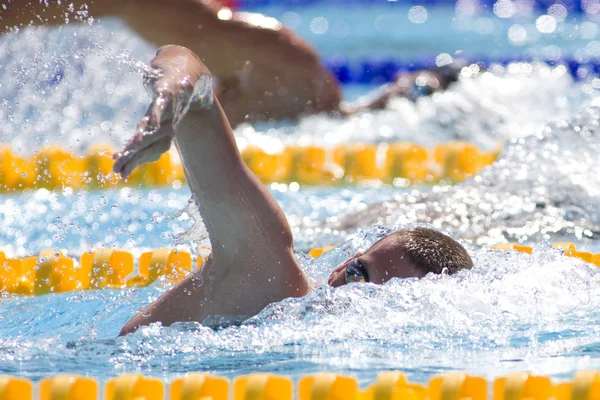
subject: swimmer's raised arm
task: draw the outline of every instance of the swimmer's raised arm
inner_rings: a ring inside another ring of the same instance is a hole
[[[153,100],[134,137],[121,153],[116,155],[115,171],[127,176],[138,164],[155,159],[168,148],[167,144],[174,138],[184,164],[187,181],[197,202],[212,244],[212,255],[204,267],[194,272],[139,313],[123,327],[121,334],[125,334],[149,323],[159,321],[166,325],[181,321],[205,321],[209,317],[229,319],[254,315],[267,305],[288,297],[305,295],[310,289],[307,279],[293,256],[292,234],[282,211],[266,189],[244,164],[238,151],[232,131],[218,100],[212,96],[209,83],[210,74],[205,66],[190,50],[177,46],[164,46],[150,64],[161,72],[159,76],[146,78],[153,94]]]
[[[0,9],[0,33],[14,26],[22,28],[29,25],[56,25],[76,20],[82,9],[96,19],[106,17],[118,17],[143,38],[157,46],[173,43],[184,46],[199,54],[208,68],[215,73],[219,80],[217,95],[232,125],[247,121],[294,118],[306,113],[337,111],[341,100],[341,92],[337,80],[321,63],[317,54],[307,43],[276,20],[260,14],[232,11],[219,7],[218,2],[209,0],[96,0],[87,5],[88,0],[70,0],[59,6],[54,1],[48,6],[37,0],[15,0],[8,3],[6,10]]]

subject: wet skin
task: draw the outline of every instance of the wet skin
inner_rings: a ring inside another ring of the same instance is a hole
[[[193,52],[181,46],[163,46],[150,64],[161,73],[145,78],[153,98],[133,137],[121,152],[115,154],[114,171],[126,177],[140,164],[155,160],[169,148],[170,141],[174,140],[183,162],[187,182],[197,203],[212,244],[212,255],[201,269],[196,270],[139,312],[122,328],[121,335],[133,332],[141,326],[156,322],[168,325],[182,321],[194,321],[202,323],[217,320],[233,322],[255,315],[269,304],[290,297],[302,297],[312,289],[309,281],[293,255],[293,236],[283,212],[266,188],[242,161],[231,128],[218,100],[212,94],[209,70]],[[420,276],[403,255],[402,247],[390,236],[379,241],[358,258],[367,268],[371,283],[383,283],[394,277]],[[338,267],[330,279],[331,286],[342,286],[344,272]]]
[[[374,244],[366,251],[348,260],[332,272],[328,280],[328,284],[333,287],[338,287],[346,284],[345,274],[347,264],[354,259],[358,260],[365,269],[367,273],[369,282],[378,284],[382,284],[393,278],[406,278],[415,277],[420,278],[424,276],[405,255],[403,249],[394,236],[387,236]]]

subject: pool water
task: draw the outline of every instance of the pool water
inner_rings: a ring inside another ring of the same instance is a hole
[[[459,138],[489,149],[505,142],[499,161],[476,177],[455,186],[404,188],[377,185],[322,188],[273,185],[269,189],[281,205],[294,232],[299,261],[310,276],[323,284],[333,267],[392,230],[408,224],[429,224],[465,241],[477,267],[451,276],[429,276],[422,279],[393,280],[385,285],[351,285],[334,290],[323,285],[305,298],[283,300],[238,326],[215,330],[188,323],[166,328],[153,324],[123,338],[115,338],[123,322],[169,287],[164,280],[142,289],[87,291],[37,297],[0,299],[0,373],[37,379],[61,373],[76,373],[103,379],[132,370],[167,379],[192,371],[204,371],[230,377],[261,370],[297,377],[322,370],[353,374],[365,385],[382,370],[402,370],[410,380],[422,382],[437,374],[459,369],[490,378],[525,370],[562,379],[581,369],[600,368],[600,270],[577,259],[563,257],[548,244],[568,239],[584,250],[600,253],[600,178],[596,170],[600,153],[597,80],[574,81],[564,68],[533,63],[491,68],[491,72],[467,76],[446,92],[413,103],[395,98],[387,109],[341,120],[316,115],[292,124],[241,126],[235,132],[240,146],[258,142],[267,147],[293,143],[331,145],[354,141],[383,142],[406,139],[429,146]],[[27,30],[0,38],[2,60],[0,96],[6,106],[0,109],[3,142],[26,154],[53,142],[77,152],[99,143],[124,144],[147,100],[139,78],[140,68],[154,51],[115,20],[104,25]],[[175,245],[192,250],[187,232],[195,218],[185,211],[190,194],[187,188],[122,188],[100,192],[39,190],[0,197],[0,246],[10,256],[25,256],[54,247],[74,256],[98,247],[117,247],[139,254],[144,250]],[[485,51],[491,43],[497,46],[488,56],[547,51],[549,45],[573,54],[592,50],[592,37],[580,36],[567,40],[563,30],[587,22],[571,18],[559,23],[556,32],[519,44],[503,39],[514,22],[485,14],[468,16],[493,20],[494,32],[460,31],[454,10],[429,8],[428,20],[422,25],[407,21],[408,8],[333,8],[313,6],[294,10],[295,15],[274,8],[267,11],[295,26],[325,57],[341,53],[349,57],[386,56],[390,48],[407,58],[466,49]],[[490,245],[508,240],[534,245],[532,255],[488,250]],[[331,244],[339,247],[314,261],[301,250]],[[344,43],[334,35],[337,17],[350,27]],[[373,87],[351,86],[344,88],[349,99],[367,94]],[[312,27],[313,19],[325,16],[329,30]],[[391,28],[386,18],[396,12],[404,23]],[[437,27],[426,36],[417,34],[426,24]],[[529,29],[536,17],[518,23]]]

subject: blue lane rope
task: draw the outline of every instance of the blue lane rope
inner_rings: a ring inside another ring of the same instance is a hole
[[[235,4],[240,8],[247,8],[267,6],[273,6],[294,7],[317,4],[322,5],[335,5],[346,6],[349,4],[363,4],[367,5],[376,4],[388,4],[392,6],[421,5],[426,7],[431,6],[456,6],[456,0],[404,0],[400,1],[396,0],[235,0]],[[534,4],[534,8],[539,11],[545,12],[552,4],[559,4],[565,7],[568,12],[586,12],[586,6],[590,5],[590,0],[536,0]],[[491,10],[498,0],[478,0],[479,6],[483,9]]]
[[[394,81],[399,73],[425,70],[435,67],[435,57],[404,61],[384,58],[353,61],[340,57],[333,57],[323,60],[325,65],[337,78],[343,84],[362,84],[379,85]],[[559,60],[535,60],[523,57],[507,57],[495,60],[489,60],[486,56],[479,58],[474,57],[466,58],[471,64],[475,63],[485,68],[493,64],[507,65],[514,62],[524,62],[541,61],[551,66],[565,65],[574,79],[579,81],[591,77],[600,76],[600,59],[594,59],[583,61],[570,58],[563,58]],[[43,83],[48,86],[53,86],[60,83],[64,75],[64,68],[59,66],[52,77]]]
[[[421,58],[414,60],[401,60],[386,58],[377,58],[352,61],[342,57],[331,57],[323,60],[324,65],[333,73],[342,84],[362,84],[379,85],[394,81],[399,73],[425,70],[436,67],[435,57]],[[575,80],[582,80],[587,78],[600,76],[600,58],[581,61],[571,58],[563,58],[559,60],[536,60],[524,57],[506,57],[501,59],[491,60],[485,56],[480,57],[462,57],[461,60],[467,60],[471,64],[475,63],[485,68],[493,64],[507,65],[514,62],[523,62],[542,61],[551,66],[564,65]],[[42,83],[47,86],[53,86],[60,83],[65,74],[64,66],[58,65],[53,75]]]
[[[435,67],[435,58],[411,60],[374,59],[351,61],[341,57],[335,57],[324,60],[324,64],[330,69],[342,84],[356,83],[377,85],[393,81],[399,73],[422,70]],[[594,59],[586,61],[581,61],[571,58],[563,58],[559,60],[540,60],[552,66],[564,64],[574,79],[579,80],[592,76],[600,76],[600,59]],[[512,62],[530,62],[534,60],[523,57],[508,57],[496,60],[481,59],[472,57],[470,61],[484,67],[494,64],[507,65]]]

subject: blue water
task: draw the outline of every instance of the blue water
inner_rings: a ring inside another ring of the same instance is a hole
[[[563,379],[584,368],[599,368],[600,270],[549,249],[549,242],[571,240],[583,249],[600,253],[600,178],[596,172],[599,155],[597,81],[574,82],[564,68],[521,63],[463,79],[446,93],[412,103],[396,98],[387,109],[342,120],[313,115],[293,124],[240,126],[235,133],[241,148],[251,142],[265,147],[297,143],[329,145],[358,140],[377,142],[409,140],[428,145],[461,138],[490,149],[506,140],[500,161],[477,177],[456,186],[409,188],[387,186],[316,188],[276,185],[270,188],[292,225],[300,262],[311,277],[323,284],[332,268],[391,230],[407,224],[422,223],[437,227],[465,241],[477,267],[453,276],[433,276],[420,280],[394,280],[383,286],[354,285],[334,290],[323,286],[303,299],[291,299],[272,305],[240,326],[215,331],[188,323],[166,328],[152,325],[124,338],[115,338],[123,322],[166,289],[166,281],[141,289],[78,292],[30,298],[0,298],[0,374],[12,374],[36,379],[60,373],[77,373],[103,379],[131,370],[167,379],[195,370],[230,376],[265,370],[297,377],[322,370],[353,374],[365,385],[381,370],[398,369],[420,383],[437,374],[460,369],[490,378],[522,369]],[[0,96],[7,107],[0,109],[3,142],[26,154],[51,142],[79,152],[101,142],[119,147],[127,140],[148,99],[141,86],[138,63],[148,61],[153,50],[116,21],[91,27],[28,30],[0,39],[2,59]],[[73,256],[98,247],[119,247],[138,255],[145,250],[168,245],[190,250],[190,240],[179,235],[192,226],[193,216],[183,213],[190,197],[187,188],[133,189],[100,192],[38,191],[0,196],[0,247],[13,256],[32,255],[46,248],[58,248]],[[409,57],[468,49],[491,56],[541,52],[553,46],[571,54],[588,53],[597,47],[590,32],[566,40],[563,31],[590,21],[567,19],[552,33],[519,45],[508,43],[506,29],[517,23],[530,30],[537,16],[501,20],[485,12],[467,18],[493,20],[494,31],[473,22],[488,34],[458,27],[454,10],[428,8],[428,19],[422,25],[408,22],[408,7],[330,8],[312,6],[295,10],[300,18],[296,30],[314,44],[323,56],[342,54],[350,58],[391,55]],[[488,246],[506,240],[527,242],[535,247],[534,255],[490,251]],[[340,246],[315,262],[300,251],[328,244]],[[322,34],[310,33],[310,22],[319,17],[327,19],[329,28]],[[366,94],[372,87],[344,87],[348,99]],[[347,37],[336,37],[334,27],[341,20],[350,26]],[[274,8],[267,11],[292,23],[296,16]]]
[[[303,7],[294,11],[278,6],[261,7],[256,9],[281,20],[315,45],[324,58],[338,56],[354,60],[372,57],[412,60],[434,56],[441,53],[475,55],[487,59],[509,58],[519,54],[556,57],[571,55],[592,55],[597,32],[593,29],[594,23],[581,25],[588,20],[579,13],[566,14],[563,21],[557,23],[553,32],[543,33],[536,29],[536,21],[540,14],[533,11],[515,15],[511,18],[499,18],[488,9],[472,13],[468,9],[461,12],[450,6],[435,6],[424,4],[417,15],[410,17],[411,4],[406,5],[399,2],[390,4],[381,3],[364,6],[350,4],[342,13],[337,5]],[[522,28],[526,34],[516,35]]]

